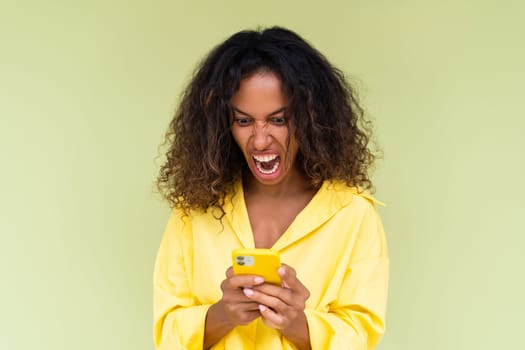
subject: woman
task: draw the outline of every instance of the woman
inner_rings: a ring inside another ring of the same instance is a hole
[[[382,225],[374,206],[375,200],[363,191],[372,187],[368,171],[375,158],[368,147],[369,133],[353,93],[342,74],[298,35],[286,29],[275,27],[260,31],[244,31],[235,34],[214,49],[200,65],[183,96],[181,104],[170,125],[167,137],[170,147],[158,180],[159,188],[174,209],[160,246],[154,272],[155,343],[158,349],[372,349],[383,334],[388,274],[388,258]],[[279,252],[283,263],[278,271],[283,282],[280,286],[267,283],[258,276],[233,274],[231,266],[231,250],[242,248],[270,248]]]

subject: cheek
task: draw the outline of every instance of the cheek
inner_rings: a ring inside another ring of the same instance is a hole
[[[244,149],[246,145],[247,140],[249,136],[249,135],[246,131],[246,130],[233,127],[231,133],[232,135],[234,140],[241,149]]]
[[[291,148],[293,141],[291,138],[289,143],[289,134],[287,129],[285,128],[279,128],[272,131],[273,138],[277,140],[279,144],[281,144],[284,149],[288,149]]]

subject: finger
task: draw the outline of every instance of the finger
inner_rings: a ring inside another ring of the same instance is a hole
[[[254,275],[234,275],[234,276],[230,278],[230,281],[231,285],[237,288],[246,287],[251,287],[259,285],[263,283],[264,283],[264,279],[262,277]]]
[[[232,266],[231,266],[226,270],[226,274],[225,272],[227,278],[229,278],[233,276],[234,275]]]
[[[249,301],[244,303],[226,304],[226,305],[229,309],[230,310],[240,312],[245,312],[258,311],[259,309],[259,303],[249,300]]]
[[[246,296],[242,291],[242,289],[238,288],[240,289],[233,290],[229,290],[223,294],[222,298],[221,300],[225,303],[229,305],[238,305],[242,304],[245,305],[256,304],[256,302],[255,302]]]
[[[292,305],[294,300],[293,295],[293,290],[284,288],[275,285],[266,283],[261,285],[251,288],[254,292],[258,292],[263,294],[277,298],[284,302],[285,304]]]
[[[284,321],[284,317],[273,311],[271,309],[264,305],[260,304],[259,306],[259,310],[262,318],[265,323],[272,328],[281,329],[283,328]]]
[[[290,308],[290,304],[289,304],[278,297],[262,293],[249,288],[242,289],[246,297],[253,301],[267,306],[273,309],[278,313],[284,313],[289,306]],[[281,294],[286,293],[290,292],[280,289],[282,290]]]
[[[296,272],[293,268],[285,264],[281,264],[281,266],[278,270],[278,273],[281,278],[283,287],[290,289],[296,292],[302,292],[307,291],[306,287],[303,285],[297,277]]]
[[[243,286],[239,286],[231,282],[232,279],[227,279],[222,282],[220,287],[223,295],[221,299],[228,304],[247,303],[253,302],[243,293]],[[232,281],[235,282],[235,280]]]
[[[234,276],[249,276],[254,280],[248,284],[252,285],[256,285],[264,283],[264,278],[260,276],[254,275],[249,275],[245,274],[235,275],[235,274],[231,265],[226,271],[226,273],[225,273],[227,278],[231,278]]]
[[[241,325],[243,324],[247,324],[249,323],[260,316],[260,311],[258,308],[254,310],[233,310],[228,314],[228,318],[235,324]]]
[[[250,303],[244,304],[242,305],[246,308],[245,309],[247,312],[256,311],[258,312],[259,310],[259,303],[253,302],[254,301],[250,301]]]

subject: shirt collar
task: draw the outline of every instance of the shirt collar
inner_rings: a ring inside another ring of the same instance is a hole
[[[275,243],[272,249],[278,250],[282,250],[309,235],[315,233],[316,229],[327,221],[343,207],[349,204],[355,196],[360,196],[365,198],[374,204],[385,205],[377,200],[368,193],[353,187],[349,187],[340,182],[327,180],[323,182],[321,187],[302,211],[296,217],[282,235]],[[236,235],[244,248],[254,248],[254,239],[245,202],[242,181],[238,180],[234,185],[230,194],[226,196],[224,207],[226,220],[228,220]]]

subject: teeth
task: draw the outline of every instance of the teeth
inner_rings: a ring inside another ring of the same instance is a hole
[[[259,172],[263,174],[268,175],[274,173],[275,173],[279,166],[280,162],[278,159],[278,155],[276,154],[265,154],[263,155],[253,155],[253,158],[255,161],[256,166]],[[266,169],[262,167],[262,163],[273,162],[271,161],[275,161],[271,169]]]
[[[267,175],[271,174],[275,172],[279,166],[279,163],[281,162],[275,162],[274,166],[270,169],[267,170],[262,168],[260,164],[260,162],[256,162],[256,166],[258,170],[262,173]]]
[[[277,158],[277,155],[273,154],[275,155],[254,155],[253,158],[259,162],[268,162],[273,160]]]

